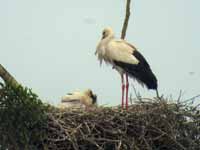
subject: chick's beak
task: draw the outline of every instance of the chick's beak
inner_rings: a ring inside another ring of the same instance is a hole
[[[92,93],[92,97],[91,95],[93,102],[91,103],[95,104],[97,101],[97,95],[93,94]]]

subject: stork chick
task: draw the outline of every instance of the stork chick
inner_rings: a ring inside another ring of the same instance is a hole
[[[88,89],[84,91],[77,91],[70,93],[69,93],[61,98],[61,102],[62,106],[69,107],[77,107],[77,106],[79,107],[84,106],[86,109],[93,106],[97,104],[97,96],[93,93],[91,89]]]

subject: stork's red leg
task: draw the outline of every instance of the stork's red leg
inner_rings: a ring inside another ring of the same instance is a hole
[[[121,74],[121,78],[122,86],[122,104],[121,102],[122,106],[122,110],[124,107],[124,89],[125,87],[123,74]]]
[[[128,94],[129,86],[128,75],[126,73],[126,109],[128,109]]]

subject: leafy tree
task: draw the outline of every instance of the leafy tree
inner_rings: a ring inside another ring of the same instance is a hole
[[[37,149],[42,146],[45,138],[45,131],[47,124],[47,116],[46,112],[47,108],[38,97],[37,95],[33,93],[30,89],[20,86],[12,86],[8,84],[4,84],[0,83],[0,149],[7,149],[5,148],[12,149]]]

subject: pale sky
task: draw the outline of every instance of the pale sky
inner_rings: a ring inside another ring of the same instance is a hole
[[[109,66],[103,65],[101,68],[97,59],[94,54],[97,43],[100,39],[103,28],[109,26],[113,28],[117,37],[119,38],[124,18],[125,8],[125,0],[70,0],[0,0],[0,63],[21,83],[25,86],[29,87],[45,101],[54,104],[59,103],[62,96],[77,89],[82,90],[90,87],[98,96],[98,104],[105,104],[116,105],[121,103],[121,82],[119,74]],[[200,38],[200,0],[169,0],[165,1],[157,0],[132,0],[131,7],[131,14],[126,39],[131,43],[135,45],[148,61],[159,82],[159,91],[167,97],[171,95],[176,99],[180,90],[184,91],[183,98],[187,99],[200,93],[200,46],[199,42]],[[130,80],[143,97],[151,97],[155,95],[155,91],[149,91],[141,86],[136,82]],[[134,97],[133,87],[130,87],[130,91]]]

